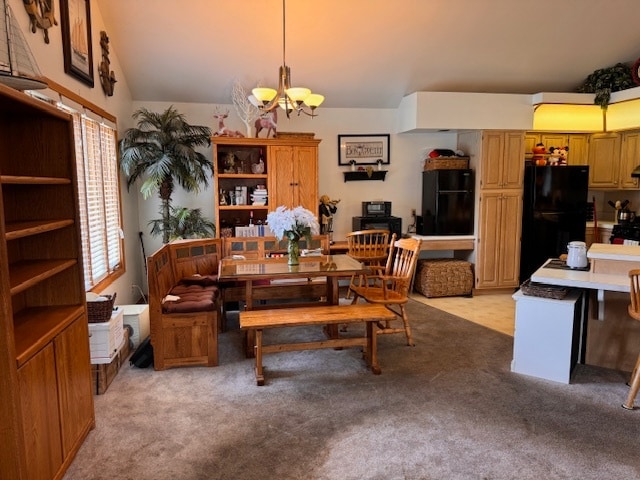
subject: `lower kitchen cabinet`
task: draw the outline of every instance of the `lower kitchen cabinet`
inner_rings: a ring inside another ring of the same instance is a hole
[[[479,289],[517,287],[519,282],[520,245],[522,212],[522,192],[513,190],[483,192],[480,195],[480,213],[475,272],[476,276],[475,287]]]

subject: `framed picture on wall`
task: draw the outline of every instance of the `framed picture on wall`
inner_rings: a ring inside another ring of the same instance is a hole
[[[341,166],[346,166],[354,164],[359,165],[374,165],[381,163],[386,165],[390,163],[390,147],[389,143],[390,135],[386,134],[356,135],[346,134],[348,135],[338,135],[338,149],[339,147],[338,164]]]
[[[65,73],[75,77],[91,87],[94,87],[94,77],[92,51],[90,5],[90,0],[60,0],[62,35]]]

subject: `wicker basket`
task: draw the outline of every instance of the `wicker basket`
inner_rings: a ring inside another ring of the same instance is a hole
[[[433,297],[456,296],[468,296],[472,295],[473,283],[473,264],[462,260],[441,258],[439,259],[423,259],[418,261],[415,277],[414,291],[423,295],[429,298]]]
[[[426,171],[430,170],[451,169],[468,169],[469,165],[469,157],[437,157],[433,158],[425,158],[424,169]]]
[[[87,301],[88,323],[99,323],[108,322],[111,317],[116,296],[116,292],[114,295],[100,295],[109,299],[105,301]]]
[[[524,295],[556,299],[562,299],[567,295],[569,288],[560,286],[531,282],[529,278],[519,287]]]

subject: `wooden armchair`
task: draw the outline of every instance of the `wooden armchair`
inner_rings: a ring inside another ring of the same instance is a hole
[[[371,229],[351,232],[346,235],[347,245],[347,254],[357,260],[363,263],[367,266],[379,266],[384,264],[387,260],[390,242],[390,231],[382,229]],[[353,275],[349,284],[354,286],[360,284],[362,277],[357,277]],[[349,298],[350,290],[347,290],[347,298]]]
[[[403,327],[392,327],[391,321],[379,322],[377,334],[405,333],[408,345],[414,346],[411,329],[405,307],[407,303],[420,250],[421,240],[412,238],[396,240],[394,235],[391,242],[387,259],[385,266],[371,266],[372,274],[364,276],[359,285],[350,285],[349,290],[354,296],[352,304],[356,303],[360,297],[370,303],[376,303],[383,304],[403,321]]]
[[[640,269],[637,269],[629,271],[630,283],[630,300],[631,302],[628,308],[629,315],[634,319],[640,321]],[[625,409],[634,409],[634,402],[638,392],[640,389],[640,354],[637,360],[629,382],[630,388],[627,399],[622,405]]]

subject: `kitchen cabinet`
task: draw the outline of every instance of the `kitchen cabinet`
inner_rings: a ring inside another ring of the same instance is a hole
[[[458,147],[472,156],[470,165],[476,172],[476,225],[475,232],[477,243],[475,254],[475,289],[496,289],[517,287],[519,283],[520,246],[522,215],[522,203],[524,172],[524,133],[520,131],[469,131],[458,134]]]
[[[524,136],[525,146],[525,159],[531,159],[533,155],[532,151],[533,147],[539,143],[544,143],[547,153],[551,147],[563,147],[568,146],[567,165],[588,165],[588,158],[589,134],[579,133],[574,134],[562,133],[528,132]]]
[[[4,479],[61,478],[95,422],[91,384],[89,342],[80,238],[80,228],[72,120],[69,115],[13,89],[0,85],[0,312],[0,426],[0,443],[0,470]]]
[[[522,192],[513,190],[482,192],[479,198],[480,208],[475,271],[476,276],[475,283],[477,289],[515,287],[519,286],[521,224],[522,220]]]
[[[639,179],[631,176],[631,174],[640,163],[640,131],[622,132],[621,146],[619,184],[622,189],[638,189],[640,185]]]
[[[589,150],[589,187],[601,189],[616,189],[625,188],[621,185],[626,181],[621,182],[621,167],[620,163],[621,141],[621,136],[617,133],[604,133],[600,134],[592,134],[590,139]]]
[[[216,230],[220,236],[234,236],[233,227],[265,222],[268,213],[281,205],[291,208],[301,206],[315,213],[319,202],[318,187],[318,146],[321,141],[310,138],[278,138],[274,139],[213,137],[214,179],[214,189],[216,193],[214,203]],[[251,194],[258,188],[266,190],[267,204],[253,204]],[[242,192],[239,199],[237,192]]]
[[[480,172],[480,188],[489,189],[522,189],[524,173],[523,163],[524,153],[524,141],[522,132],[504,131],[483,131],[481,135],[482,149],[482,156]]]

